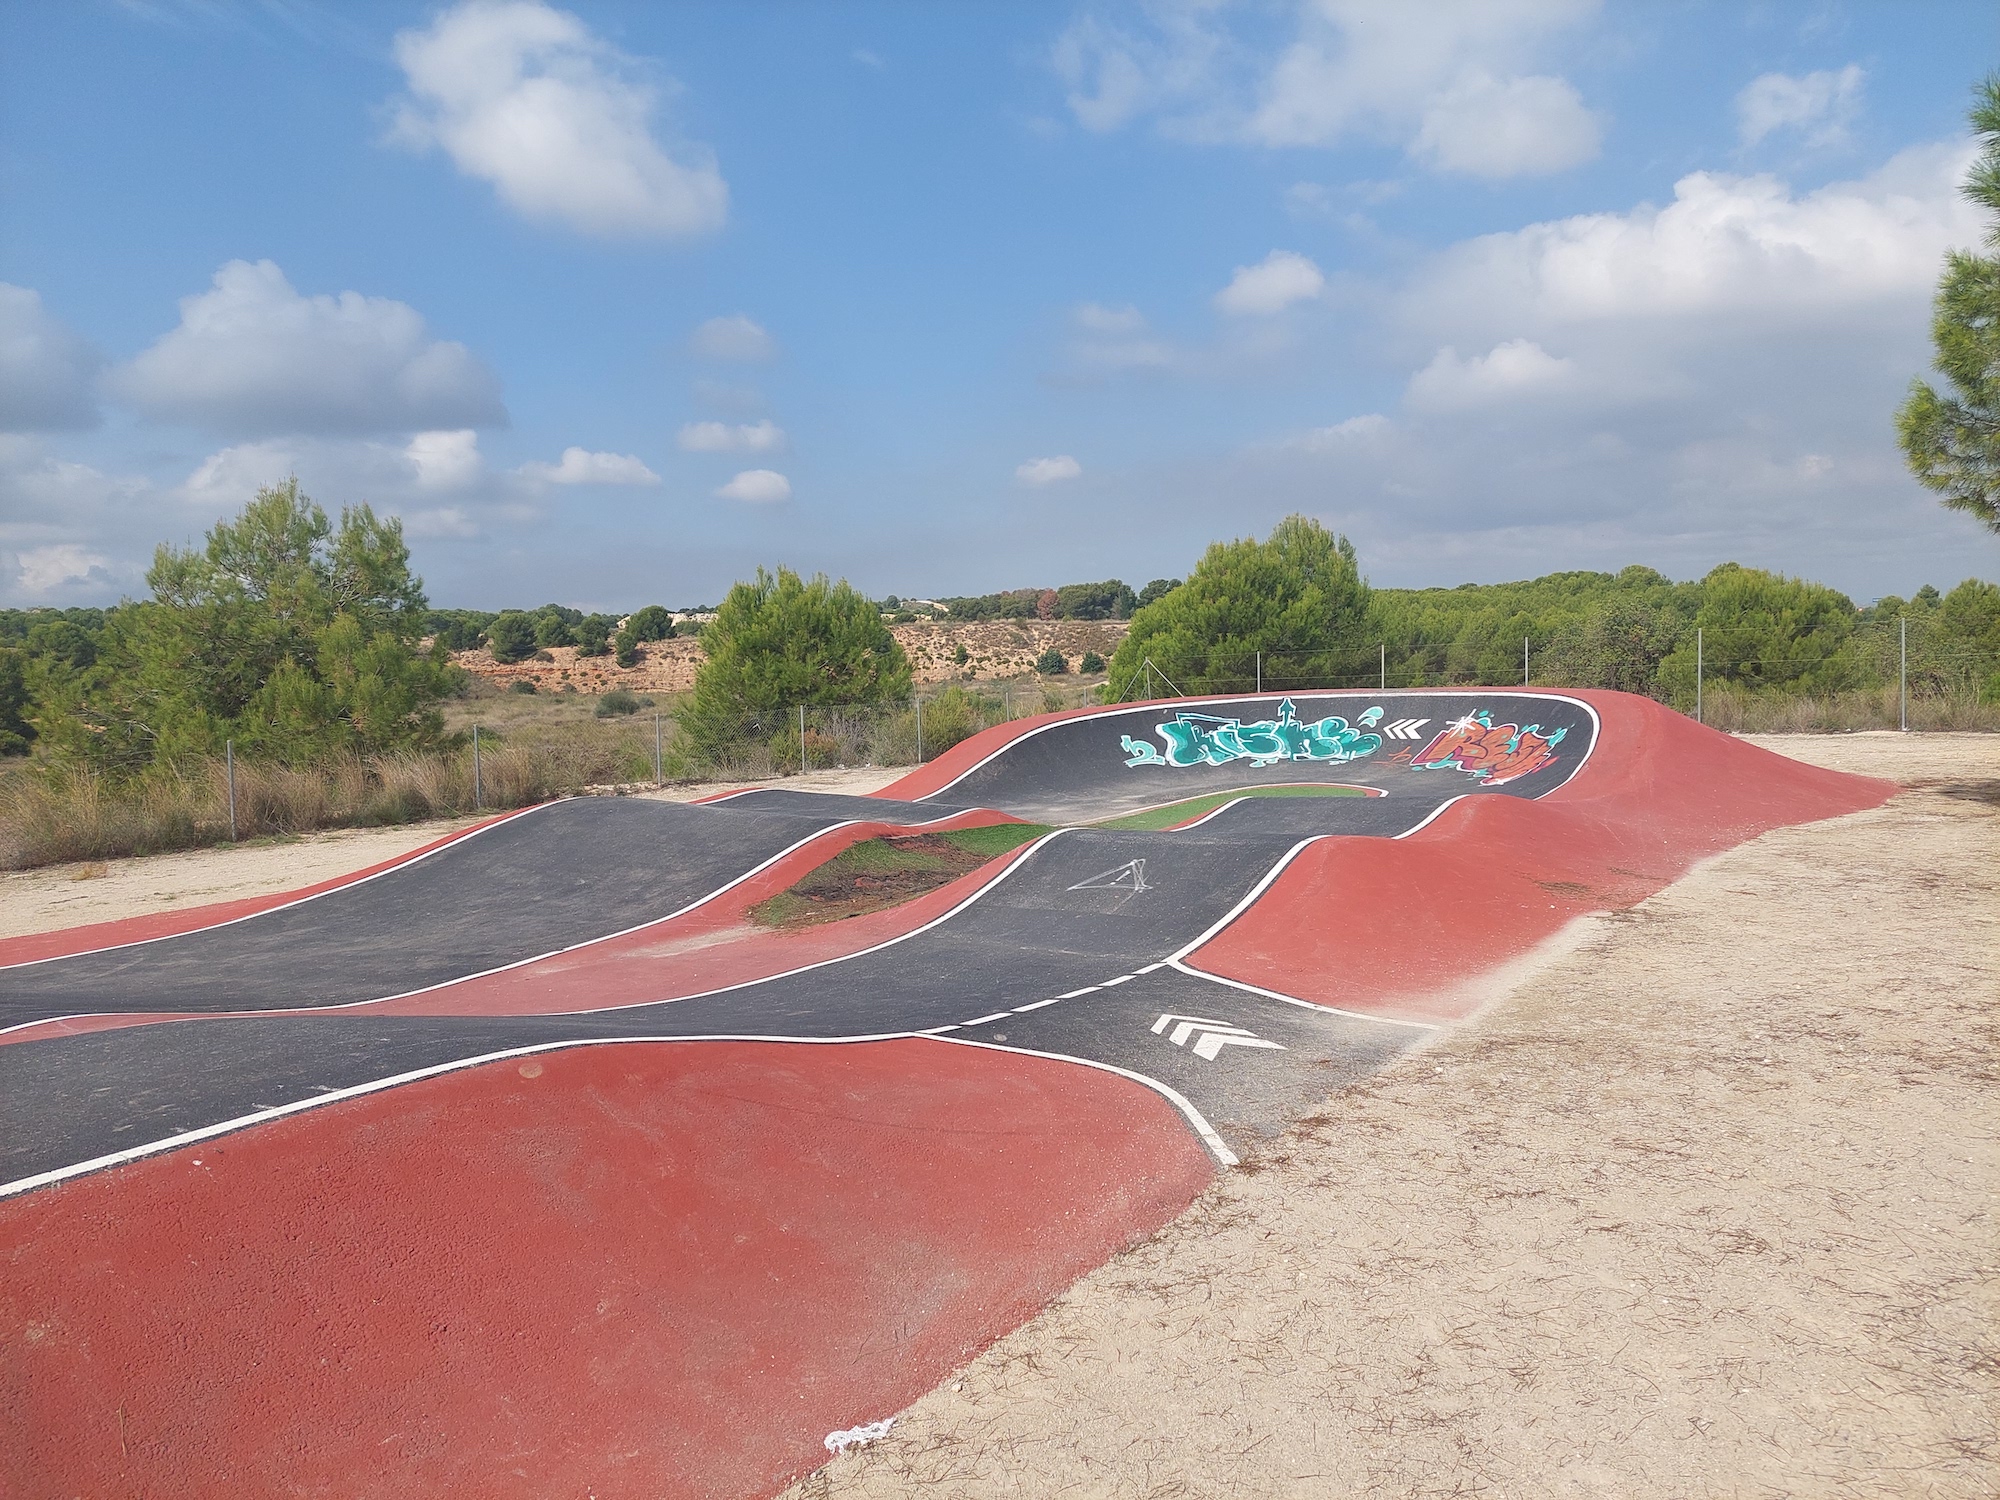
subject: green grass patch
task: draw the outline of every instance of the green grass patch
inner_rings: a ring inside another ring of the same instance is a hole
[[[1109,820],[1092,826],[1109,829],[1147,831],[1164,829],[1203,815],[1231,801],[1246,797],[1350,797],[1368,795],[1358,787],[1294,783],[1240,788],[1201,796]]]
[[[968,852],[990,857],[1005,853],[1052,831],[1050,826],[1031,823],[1007,823],[942,833],[937,836]]]

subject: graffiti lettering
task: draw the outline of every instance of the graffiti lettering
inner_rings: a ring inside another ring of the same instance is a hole
[[[1149,742],[1126,735],[1121,740],[1128,766],[1161,765],[1184,767],[1225,764],[1246,759],[1257,767],[1283,760],[1346,761],[1364,758],[1379,749],[1383,740],[1335,715],[1310,723],[1298,721],[1291,699],[1285,699],[1276,719],[1245,723],[1237,719],[1185,713],[1154,728],[1167,747],[1164,753]],[[1373,707],[1360,716],[1360,725],[1371,726],[1380,721],[1381,710]]]
[[[1408,762],[1411,770],[1459,769],[1492,788],[1526,776],[1555,761],[1554,747],[1564,739],[1567,729],[1544,732],[1539,725],[1494,724],[1489,711],[1476,710],[1446,726]]]

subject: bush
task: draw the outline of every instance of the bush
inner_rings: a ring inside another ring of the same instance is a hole
[[[1096,651],[1088,651],[1083,654],[1078,667],[1079,672],[1087,675],[1101,673],[1105,671],[1105,661]]]
[[[655,604],[646,606],[635,612],[626,623],[624,628],[637,642],[654,641],[670,638],[676,631],[672,614],[662,606]]]
[[[538,693],[538,686],[532,678],[520,678],[511,683],[508,690],[513,693],[531,695]]]
[[[640,699],[624,688],[615,688],[602,695],[595,710],[595,717],[604,718],[636,714],[642,706]]]
[[[496,662],[510,664],[523,660],[536,650],[535,623],[531,617],[521,611],[506,611],[495,617],[488,625],[486,632],[491,653]]]
[[[1034,668],[1037,673],[1044,675],[1062,675],[1067,673],[1068,669],[1066,658],[1053,647],[1043,651],[1036,660]]]
[[[616,623],[613,617],[601,614],[591,614],[575,627],[574,632],[580,657],[600,657],[610,654],[609,636]]]
[[[734,586],[700,637],[707,654],[681,722],[696,750],[710,757],[722,756],[733,746],[766,739],[783,730],[786,718],[801,704],[817,708],[900,700],[910,691],[909,661],[884,625],[877,607],[844,581],[836,584],[820,574],[809,580],[782,566],[774,575],[760,568],[756,580]]]
[[[638,638],[628,627],[617,634],[615,641],[615,664],[622,668],[629,668],[637,665],[639,659]]]

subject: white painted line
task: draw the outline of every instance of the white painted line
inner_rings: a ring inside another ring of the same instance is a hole
[[[1137,974],[1144,975],[1152,973],[1167,965],[1167,961],[1163,960],[1142,967],[1136,971]]]
[[[975,1027],[984,1025],[1004,1019],[1013,1012],[1007,1011],[1001,1011],[959,1024],[963,1027]]]
[[[1477,794],[1473,793],[1461,793],[1447,799],[1436,806],[1420,821],[1407,830],[1392,836],[1392,840],[1399,840],[1410,837],[1428,826],[1440,816],[1450,807]]]
[[[1097,991],[1101,987],[1093,985],[1068,992],[1058,997],[1064,1000],[1077,998]]]
[[[1012,1014],[1023,1014],[1058,1003],[1069,996],[1056,996],[1014,1008]]]
[[[1165,1083],[1135,1071],[1091,1059],[969,1039],[942,1036],[930,1038],[948,1044],[982,1048],[1073,1063],[1122,1076],[1153,1090],[1169,1100],[1189,1123],[1221,1166],[1227,1168],[1239,1165],[1239,1160],[1205,1118],[1187,1098]]]
[[[1440,1030],[1439,1025],[1373,1015],[1318,1003],[1198,969],[1184,961],[1175,960],[1172,967],[1190,976],[1310,1010],[1338,1015],[1346,1018],[1425,1030]]]
[[[502,1050],[423,1068],[345,1088],[335,1089],[116,1152],[0,1185],[0,1199],[58,1182],[238,1131],[313,1108],[496,1061],[570,1048],[632,1043],[662,1043],[716,1041],[791,1043],[821,1045],[914,1039],[914,1032],[892,1032],[834,1038],[727,1034],[679,1037],[638,1035],[567,1040]]]
[[[1257,900],[1285,868],[1308,846],[1332,835],[1316,835],[1300,841],[1284,854],[1248,892],[1224,915],[1199,936],[1170,955],[1165,962],[1178,966],[1179,960],[1204,945],[1235,920]]]
[[[1134,974],[1129,973],[1100,982],[1100,987],[1105,988],[1114,987],[1129,981],[1137,976]]]
[[[474,838],[529,815],[578,798],[560,798],[508,813],[368,875],[271,907],[230,919],[155,937],[10,964],[0,964],[0,970],[25,968],[90,955],[149,945],[243,923],[346,891],[399,872],[424,860],[459,847]]]
[[[936,1035],[960,1029],[959,1024],[952,1024],[927,1029],[919,1034],[924,1035]]]
[[[1056,829],[1019,848],[1012,863],[957,905],[918,927],[864,949],[768,975],[682,996],[645,1000],[550,1015],[579,1015],[612,1013],[623,1010],[681,1003],[752,987],[868,956],[906,942],[960,915],[1018,872],[1042,846],[1072,830]]]

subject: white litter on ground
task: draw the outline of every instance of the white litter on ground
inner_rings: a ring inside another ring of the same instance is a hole
[[[829,1452],[838,1455],[843,1453],[850,1447],[864,1446],[887,1436],[894,1422],[894,1417],[829,1433],[824,1440],[824,1445]]]

